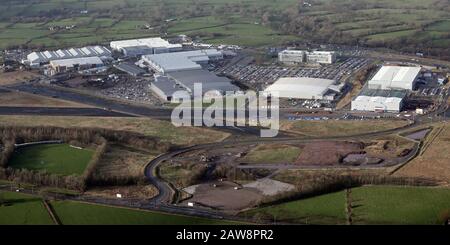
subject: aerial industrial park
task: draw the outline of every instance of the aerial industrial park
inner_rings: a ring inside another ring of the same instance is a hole
[[[232,224],[285,224],[353,225],[378,224],[450,224],[450,156],[448,152],[450,132],[450,61],[433,53],[399,51],[395,45],[379,48],[358,42],[350,44],[310,38],[306,32],[271,33],[272,16],[245,22],[245,28],[264,28],[264,42],[254,37],[245,40],[247,29],[231,34],[237,26],[244,24],[229,17],[224,24],[211,14],[180,18],[159,17],[143,23],[122,16],[108,26],[113,29],[124,21],[132,21],[114,35],[97,26],[95,30],[106,38],[84,42],[61,42],[57,35],[65,35],[89,26],[99,20],[107,22],[106,13],[96,9],[92,13],[84,9],[89,5],[86,1],[80,10],[67,12],[65,17],[58,17],[63,24],[59,29],[49,20],[41,26],[52,32],[46,38],[58,41],[57,45],[33,46],[34,38],[27,45],[4,47],[1,51],[0,102],[0,224],[152,224],[209,224],[213,225]],[[180,126],[174,123],[173,112],[181,108],[192,122],[212,112],[217,123],[213,125],[206,123]],[[256,116],[277,121],[268,126],[257,120],[249,119],[253,105],[258,109]],[[267,99],[267,104],[239,100],[253,93]],[[315,9],[319,1],[301,1],[299,9]],[[261,131],[271,128],[275,123],[278,133],[272,137],[262,137]],[[93,15],[89,23],[75,24],[75,19]],[[216,106],[225,100],[233,102],[222,107]]]

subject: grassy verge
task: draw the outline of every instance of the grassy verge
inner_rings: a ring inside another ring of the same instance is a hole
[[[341,121],[330,120],[326,121],[281,121],[281,129],[287,131],[303,134],[308,136],[323,137],[344,136],[353,135],[376,132],[381,131],[398,128],[409,124],[405,121],[395,120],[376,120],[354,121]]]
[[[229,134],[210,129],[191,127],[175,127],[170,122],[157,120],[146,118],[110,118],[88,117],[59,117],[37,116],[0,116],[0,125],[32,126],[46,126],[69,127],[94,128],[101,128],[117,130],[121,130],[135,132],[149,136],[159,137],[164,142],[169,142],[178,145],[186,145],[208,143],[221,141],[230,135]]]

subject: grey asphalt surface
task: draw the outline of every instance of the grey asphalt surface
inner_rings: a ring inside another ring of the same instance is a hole
[[[134,117],[131,115],[118,112],[105,110],[97,108],[75,108],[69,107],[71,108],[49,107],[6,107],[0,106],[0,115],[31,115],[54,116],[84,116],[107,117]]]

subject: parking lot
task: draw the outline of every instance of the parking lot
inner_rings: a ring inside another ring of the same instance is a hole
[[[256,90],[263,90],[281,77],[306,77],[317,78],[332,79],[337,81],[341,81],[345,75],[349,75],[370,62],[368,59],[360,58],[346,58],[335,64],[319,66],[283,66],[275,64],[269,65],[258,65],[252,64],[244,66],[244,65],[238,63],[231,66],[228,66],[224,69],[217,68],[216,71],[232,78]]]

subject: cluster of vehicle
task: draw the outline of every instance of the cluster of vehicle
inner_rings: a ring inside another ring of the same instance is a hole
[[[422,96],[429,96],[427,97],[436,96],[445,96],[448,94],[448,90],[443,88],[437,87],[432,87],[430,88],[419,88],[416,92],[417,95]]]
[[[307,67],[305,66],[281,66],[277,64],[267,65],[257,65],[253,64],[245,66],[236,65],[230,66],[225,69],[221,70],[222,73],[235,79],[242,83],[250,85],[255,88],[262,90],[270,84],[282,77],[306,77],[330,79],[338,81],[342,79],[345,75],[349,75],[364,66],[368,64],[369,60],[362,58],[346,58],[343,60],[335,64],[328,65]]]

